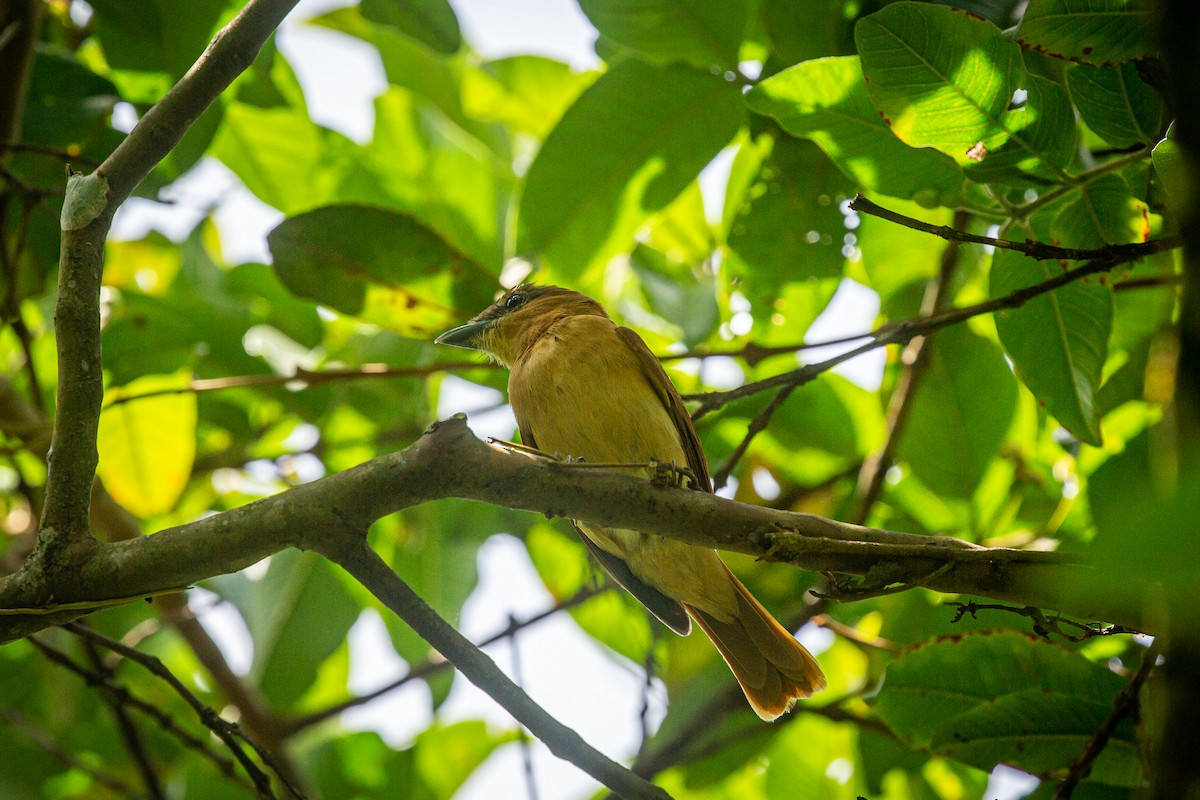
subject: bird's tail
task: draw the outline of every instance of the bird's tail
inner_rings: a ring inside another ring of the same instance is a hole
[[[754,711],[764,720],[771,721],[788,712],[797,698],[805,698],[826,686],[825,678],[815,658],[786,630],[772,616],[726,567],[726,571],[736,590],[738,609],[733,619],[725,622],[690,605],[684,605],[688,612],[717,648],[733,672]]]

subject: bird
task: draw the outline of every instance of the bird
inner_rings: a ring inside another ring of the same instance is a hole
[[[614,323],[600,303],[581,293],[555,286],[526,283],[505,292],[496,302],[469,321],[438,336],[435,342],[482,352],[509,370],[508,394],[524,446],[580,461],[686,465],[694,489],[711,492],[707,463],[689,413],[661,364],[637,333]],[[689,635],[693,620],[714,644],[736,677],[752,709],[763,719],[771,722],[790,710],[796,701],[824,688],[826,681],[815,658],[773,617],[730,570],[715,550],[656,535],[574,521],[574,527],[600,565],[664,624],[680,635]]]

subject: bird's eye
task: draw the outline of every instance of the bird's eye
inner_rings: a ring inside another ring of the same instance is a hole
[[[510,310],[518,307],[524,303],[527,299],[526,295],[518,293],[509,296],[505,303],[505,307]]]

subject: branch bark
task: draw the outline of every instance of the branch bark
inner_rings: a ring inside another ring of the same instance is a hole
[[[59,372],[57,406],[46,487],[46,503],[33,568],[59,572],[61,566],[85,563],[97,545],[87,530],[89,499],[97,461],[96,436],[103,391],[99,322],[99,297],[104,244],[114,213],[146,175],[177,145],[193,122],[248,65],[297,0],[252,0],[213,40],[188,73],[144,116],[125,139],[92,174],[71,174],[63,209],[59,283],[55,317]]]
[[[135,540],[98,546],[92,558],[67,575],[46,576],[42,586],[20,573],[0,580],[0,642],[9,641],[106,606],[177,589],[215,575],[236,571],[289,547],[327,551],[334,531],[363,530],[380,517],[424,502],[457,497],[586,521],[605,526],[635,529],[815,570],[864,576],[872,582],[903,583],[1060,610],[1077,617],[1115,622],[1145,631],[1142,607],[1125,599],[1134,592],[1091,597],[1071,595],[1066,589],[1087,580],[1093,572],[1083,559],[1047,552],[983,547],[949,537],[926,536],[868,528],[819,517],[752,506],[705,493],[661,487],[621,472],[580,468],[487,445],[472,435],[462,414],[432,426],[422,438],[404,450],[249,505]]]

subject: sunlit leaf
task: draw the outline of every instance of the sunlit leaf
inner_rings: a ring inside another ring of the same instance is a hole
[[[740,96],[735,86],[720,77],[679,66],[658,68],[631,61],[618,64],[583,93],[550,134],[526,177],[519,218],[517,246],[519,253],[546,256],[560,275],[576,276],[598,257],[632,247],[632,232],[654,212],[668,204],[735,133],[742,120]]]
[[[858,57],[845,56],[813,60],[796,65],[757,85],[746,97],[751,110],[777,118],[788,133],[813,140],[862,189],[905,198],[918,197],[928,204],[948,205],[953,203],[962,185],[962,171],[951,159],[933,149],[912,149],[897,138],[881,118],[869,99]]]
[[[175,505],[188,482],[195,454],[197,414],[195,395],[186,390],[191,375],[183,373],[174,375],[158,375],[141,378],[107,394],[107,404],[100,417],[97,447],[102,455],[97,471],[110,494],[135,516],[146,518],[167,512]],[[140,400],[125,400],[155,392],[163,393]]]
[[[933,146],[973,172],[980,169],[979,180],[1008,182],[1026,179],[1052,180],[1063,178],[1063,168],[1073,153],[1074,123],[1066,93],[1055,84],[1024,72],[1020,49],[988,21],[945,6],[899,1],[860,21],[855,32],[869,95],[897,137],[915,147]],[[1023,103],[1014,106],[1014,93],[1020,88],[1027,92]]]

